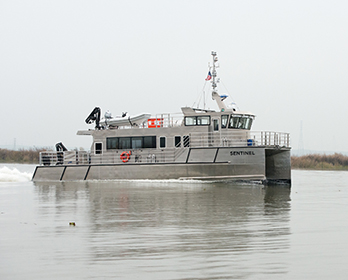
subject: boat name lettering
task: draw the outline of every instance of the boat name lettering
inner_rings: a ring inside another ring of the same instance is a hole
[[[254,151],[230,151],[230,155],[232,156],[247,155],[255,155]]]

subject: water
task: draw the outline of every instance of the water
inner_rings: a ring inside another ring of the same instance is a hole
[[[345,279],[348,272],[346,262],[348,258],[348,172],[312,171],[293,171],[293,182],[291,190],[284,186],[266,187],[256,184],[219,183],[171,181],[142,181],[86,182],[35,184],[27,178],[35,168],[31,165],[5,165],[0,165],[0,279]],[[76,226],[69,226],[69,222],[75,222]]]

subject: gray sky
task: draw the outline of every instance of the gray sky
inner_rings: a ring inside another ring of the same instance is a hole
[[[299,145],[301,122],[303,127],[303,141],[305,149],[326,151],[347,152],[345,141],[348,137],[348,130],[344,122],[348,119],[347,101],[348,83],[348,1],[291,0],[233,1],[148,0],[110,1],[0,0],[0,74],[1,120],[0,147],[13,148],[15,138],[17,146],[52,146],[61,140],[68,148],[83,147],[89,149],[91,141],[89,136],[77,136],[75,131],[94,127],[83,122],[95,106],[101,107],[103,112],[110,110],[115,116],[126,110],[129,114],[179,112],[182,106],[191,106],[196,100],[202,89],[213,50],[217,52],[220,62],[219,75],[229,94],[241,110],[250,111],[258,115],[252,130],[261,130],[291,132],[292,148],[297,149]],[[219,93],[227,92],[221,83]],[[210,108],[218,109],[208,98]]]

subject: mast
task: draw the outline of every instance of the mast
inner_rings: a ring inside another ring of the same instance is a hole
[[[220,110],[221,111],[225,111],[227,108],[223,101],[225,98],[220,97],[220,96],[217,92],[217,83],[219,82],[219,78],[217,78],[217,73],[216,68],[218,68],[218,66],[216,64],[218,60],[217,53],[214,51],[212,51],[211,54],[213,57],[212,76],[212,81],[211,79],[212,87],[212,99],[215,100]]]

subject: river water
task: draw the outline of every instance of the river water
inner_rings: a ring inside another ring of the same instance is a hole
[[[29,180],[35,166],[29,165],[0,165],[0,279],[208,279],[346,279],[348,274],[348,171],[293,171],[292,176],[293,181],[291,189],[285,186],[268,186],[227,182],[173,181],[139,181],[34,183]]]

